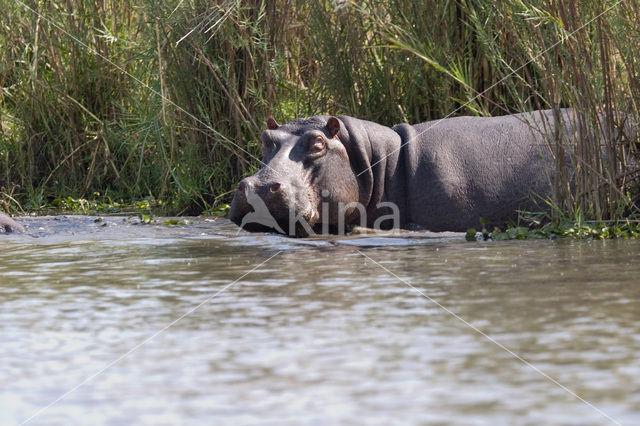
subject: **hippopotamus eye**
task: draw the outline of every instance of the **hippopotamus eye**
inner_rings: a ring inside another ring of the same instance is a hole
[[[262,150],[265,151],[270,151],[274,149],[275,145],[272,140],[271,140],[267,138],[263,138],[261,139],[262,143]]]
[[[315,136],[310,142],[309,150],[312,154],[321,152],[325,149],[326,145],[326,143],[323,137],[321,136]]]

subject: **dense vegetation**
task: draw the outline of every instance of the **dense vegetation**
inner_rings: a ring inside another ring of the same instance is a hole
[[[106,203],[163,200],[173,213],[197,213],[229,200],[229,192],[240,178],[259,167],[258,135],[268,115],[284,123],[295,116],[323,113],[352,115],[390,125],[403,121],[416,122],[453,115],[495,115],[540,108],[575,107],[581,135],[576,142],[551,134],[548,147],[557,155],[558,182],[551,202],[560,214],[598,220],[613,219],[632,213],[637,169],[632,160],[636,148],[635,136],[616,131],[637,119],[640,109],[640,1],[588,0],[426,1],[398,0],[325,1],[288,0],[183,0],[67,1],[4,0],[0,36],[0,201],[12,210],[37,210],[52,203],[86,198]],[[575,186],[571,186],[564,155],[568,152],[576,169]]]

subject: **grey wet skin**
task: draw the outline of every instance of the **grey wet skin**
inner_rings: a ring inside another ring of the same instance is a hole
[[[23,226],[19,224],[14,220],[10,217],[0,212],[0,229],[2,229],[6,232],[10,232],[15,231],[24,232],[25,230]]]
[[[482,218],[492,226],[500,226],[517,218],[517,210],[538,211],[547,207],[541,200],[549,197],[555,177],[553,159],[548,147],[555,128],[554,116],[550,109],[492,118],[460,117],[438,120],[415,125],[401,124],[392,128],[347,116],[317,116],[296,120],[280,126],[272,118],[267,121],[268,129],[261,134],[264,166],[258,173],[243,180],[236,191],[229,214],[231,220],[249,230],[278,229],[273,227],[243,222],[244,217],[255,210],[247,199],[258,195],[279,226],[278,231],[293,235],[306,235],[305,229],[291,229],[290,212],[296,217],[304,219],[316,232],[335,229],[341,217],[340,204],[359,203],[363,209],[348,209],[344,214],[344,224],[365,224],[369,227],[418,227],[434,231],[460,231],[479,226]],[[572,110],[561,110],[562,130],[569,137],[573,137]],[[376,221],[390,214],[389,202],[397,206],[398,220]]]

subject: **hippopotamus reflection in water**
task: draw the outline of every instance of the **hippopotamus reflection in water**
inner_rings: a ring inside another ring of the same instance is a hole
[[[554,135],[555,121],[551,109],[493,118],[461,117],[438,120],[415,125],[401,124],[392,128],[347,116],[315,116],[279,125],[271,118],[261,136],[264,167],[255,174],[240,181],[228,217],[247,230],[275,230],[290,235],[305,236],[315,232],[344,232],[345,226],[354,224],[381,229],[418,227],[432,231],[460,231],[479,226],[481,218],[498,227],[517,218],[517,210],[538,211],[546,205],[540,200],[550,197],[555,168],[549,145],[550,135]],[[561,110],[562,129],[568,136],[573,137],[572,110]]]
[[[3,213],[0,213],[0,228],[6,232],[18,231],[23,232],[25,231],[24,227],[8,216]]]

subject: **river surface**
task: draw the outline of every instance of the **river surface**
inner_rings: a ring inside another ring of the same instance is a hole
[[[144,225],[123,217],[66,217],[19,218],[27,234],[0,234],[0,424],[58,425],[307,424],[561,425],[640,424],[640,241],[572,241],[468,242],[458,235],[421,233],[305,239],[239,232],[229,221],[195,218],[185,226]]]

